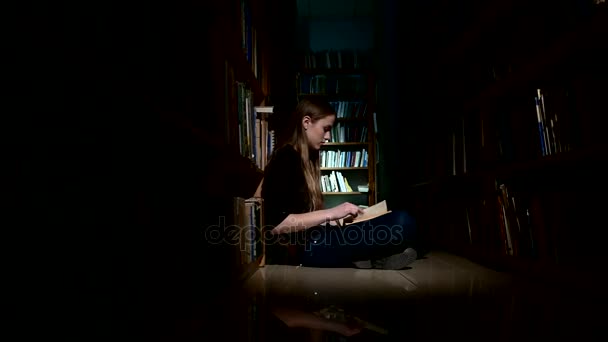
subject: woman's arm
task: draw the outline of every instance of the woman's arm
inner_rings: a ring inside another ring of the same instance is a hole
[[[306,213],[296,214],[290,214],[278,225],[270,231],[274,234],[291,233],[304,230],[325,223],[351,216],[355,217],[363,212],[361,208],[351,203],[345,202],[340,205],[330,209],[324,209]]]

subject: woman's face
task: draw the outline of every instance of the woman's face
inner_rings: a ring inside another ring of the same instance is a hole
[[[306,119],[303,123],[308,142],[310,148],[318,151],[325,142],[331,139],[331,128],[332,128],[336,118],[335,115],[329,115],[314,122],[310,120],[306,121]]]

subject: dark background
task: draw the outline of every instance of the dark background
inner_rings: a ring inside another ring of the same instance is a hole
[[[213,79],[216,64],[213,41],[223,33],[212,30],[214,20],[219,20],[214,2],[199,1],[141,2],[109,1],[58,3],[34,2],[15,9],[6,31],[5,100],[3,132],[7,175],[4,181],[7,198],[6,250],[10,282],[15,285],[15,317],[30,317],[23,331],[49,333],[59,328],[65,338],[88,339],[172,329],[170,318],[188,316],[191,303],[217,309],[208,293],[227,291],[233,286],[223,248],[205,243],[200,227],[217,223],[218,216],[227,215],[225,203],[249,187],[250,165],[230,153],[218,129],[222,116]],[[309,22],[363,27],[361,33],[372,48],[378,80],[379,141],[381,146],[379,177],[379,199],[388,199],[394,208],[413,206],[408,186],[426,180],[432,173],[426,156],[434,147],[434,136],[450,109],[446,104],[475,94],[477,84],[466,71],[498,36],[514,42],[506,51],[520,54],[542,42],[541,35],[550,38],[555,27],[566,30],[587,15],[585,1],[385,1],[375,1],[356,13],[341,2],[324,1],[320,7],[330,13],[301,17],[294,1],[269,1],[269,24],[274,52],[269,101],[285,114],[294,103],[295,56],[298,50],[311,44],[328,45],[345,42],[323,42],[306,30]],[[492,32],[493,23],[503,20],[517,22],[519,9],[526,9],[521,16],[538,16],[512,31]],[[556,12],[545,11],[549,3]]]

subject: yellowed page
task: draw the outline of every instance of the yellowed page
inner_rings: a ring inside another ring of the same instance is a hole
[[[386,214],[392,212],[387,209],[386,201],[382,201],[374,205],[363,210],[363,214],[358,215],[356,218],[346,219],[341,220],[340,224],[342,225],[346,224],[346,225],[364,221],[372,219]]]

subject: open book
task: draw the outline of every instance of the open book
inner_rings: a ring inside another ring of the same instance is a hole
[[[387,209],[387,205],[385,200],[367,208],[363,209],[363,214],[361,214],[356,217],[349,217],[339,220],[339,225],[342,226],[356,223],[369,220],[390,213],[391,211]]]

